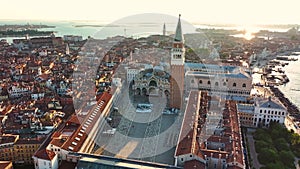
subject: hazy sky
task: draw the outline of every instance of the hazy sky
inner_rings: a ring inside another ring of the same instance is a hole
[[[183,19],[184,19],[190,22],[209,23],[226,23],[249,24],[289,23],[295,23],[300,24],[300,0],[214,0],[86,0],[82,1],[68,0],[5,0],[0,3],[0,19],[41,20],[95,20],[111,22],[126,16],[143,13],[161,13],[176,16],[181,12]]]

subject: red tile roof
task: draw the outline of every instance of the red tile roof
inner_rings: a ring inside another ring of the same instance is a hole
[[[3,144],[12,143],[16,142],[19,137],[17,136],[19,135],[4,134],[1,136],[0,145]]]
[[[199,107],[197,106],[200,105],[200,92],[198,91],[191,91],[189,95],[189,99],[187,105],[180,133],[178,146],[177,144],[175,155],[178,156],[185,154],[194,153],[198,152],[199,147],[197,143],[196,137],[197,135],[197,127],[198,111]]]
[[[15,145],[24,144],[42,144],[42,143],[46,138],[47,137],[43,137],[41,138],[32,138],[28,139],[30,138],[26,139],[20,139],[16,141]]]
[[[55,146],[60,147],[64,144],[65,140],[62,138],[53,138],[50,143],[50,144]]]
[[[50,150],[43,149],[41,150],[37,152],[36,152],[34,156],[40,159],[48,160],[50,161],[54,158],[56,154],[52,151]]]
[[[228,166],[227,169],[243,169],[241,167],[237,166]]]
[[[192,161],[188,161],[184,163],[184,169],[205,169],[206,168],[205,164],[196,160],[190,160]]]
[[[80,125],[81,124],[79,120],[77,115],[72,115],[67,122],[68,123],[79,124]]]
[[[221,109],[217,107],[208,110],[213,112],[218,111],[222,111],[223,118],[218,125],[219,128],[223,129],[221,135],[217,134],[210,135],[210,133],[206,133],[206,125],[211,125],[205,123],[207,117],[210,116],[214,117],[214,113],[210,114],[207,114],[208,101],[213,102],[220,101],[215,98],[209,97],[206,93],[197,91],[191,91],[189,97],[183,121],[179,138],[179,142],[176,148],[175,156],[178,156],[186,154],[194,154],[203,159],[206,157],[211,158],[209,157],[225,159],[228,165],[240,167],[244,167],[244,159],[242,149],[241,138],[241,134],[236,104],[234,101],[225,101],[225,107]],[[213,142],[211,143],[223,144],[224,146],[219,149],[216,147],[205,146],[207,141],[207,143]],[[191,162],[186,161],[185,166],[191,164]]]
[[[10,161],[0,161],[0,169],[10,169],[14,166],[12,166],[12,162]]]
[[[110,100],[112,96],[112,95],[106,92],[104,92],[101,96],[98,102],[89,112],[85,119],[81,120],[80,121],[79,125],[71,135],[61,144],[61,139],[57,140],[53,139],[51,142],[51,144],[58,144],[56,145],[66,150],[74,152],[78,152],[81,148],[81,147],[88,136],[88,135],[93,128],[97,120],[98,119],[99,119],[102,112],[105,108]],[[88,127],[84,127],[86,128],[82,133],[84,125],[88,120],[91,121]],[[92,114],[95,110],[97,113],[95,115],[92,119],[92,120],[89,119]],[[78,118],[78,116],[76,121],[76,117],[71,117],[70,120],[72,121],[77,122]],[[95,109],[99,105],[101,105],[99,110],[96,111]]]

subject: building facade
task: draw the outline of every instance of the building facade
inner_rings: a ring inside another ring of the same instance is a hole
[[[0,161],[14,161],[14,146],[15,142],[19,139],[19,137],[18,135],[14,135],[6,134],[1,136],[0,145]]]
[[[44,139],[24,139],[20,139],[14,144],[13,149],[14,147],[14,158],[13,162],[16,164],[33,164],[33,160],[32,157],[42,143]]]
[[[240,124],[245,127],[256,127],[253,125],[254,115],[254,105],[252,104],[237,104],[237,107],[239,116]]]
[[[160,96],[164,93],[168,96],[170,92],[170,84],[169,79],[170,75],[164,71],[160,69],[154,69],[156,68],[152,69],[149,69],[141,72],[135,76],[134,81],[132,88],[135,92],[136,95],[145,95]]]
[[[128,85],[129,84],[135,79],[136,75],[138,75],[140,73],[141,69],[137,68],[127,68],[126,73],[127,71],[127,79],[126,77],[127,81]]]
[[[186,91],[198,89],[203,91],[207,91],[211,93],[216,93],[220,95],[224,95],[230,97],[249,97],[252,87],[252,80],[251,73],[246,69],[242,67],[232,66],[226,66],[210,64],[194,63],[185,63],[186,73],[186,79],[187,83],[186,87]]]
[[[9,98],[13,98],[26,96],[30,94],[32,92],[29,88],[25,88],[21,87],[12,86],[11,89],[8,90]]]
[[[286,116],[287,116],[287,110],[280,101],[276,100],[273,98],[270,97],[266,99],[257,98],[255,102],[255,106],[254,115],[253,125],[257,127],[260,126],[264,126],[268,127],[271,121],[279,123],[284,124]]]
[[[49,150],[43,149],[35,153],[35,156],[33,157],[34,161],[35,169],[58,169],[58,158],[56,154],[53,151]]]
[[[21,139],[20,140],[19,135],[16,135],[6,134],[1,136],[0,143],[0,161],[11,161],[15,164],[33,164],[33,162],[32,157],[39,147],[44,139],[43,138],[39,139],[34,138],[32,139]]]

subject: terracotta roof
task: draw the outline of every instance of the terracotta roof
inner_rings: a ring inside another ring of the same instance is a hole
[[[196,138],[197,134],[197,126],[195,126],[198,118],[198,106],[196,106],[200,104],[200,92],[198,91],[191,91],[189,95],[189,99],[185,113],[181,129],[179,138],[179,142],[176,148],[176,156],[182,155],[185,154],[193,153],[197,152],[198,148],[199,148],[197,142]]]
[[[47,80],[49,78],[49,74],[43,74],[38,76],[44,80]]]
[[[60,147],[64,144],[65,140],[63,138],[59,139],[61,138],[53,138],[50,143],[50,144],[55,146]]]
[[[233,166],[241,167],[244,166],[244,159],[242,149],[242,141],[238,115],[237,110],[236,102],[232,101],[226,101],[225,106],[222,111],[223,117],[221,121],[224,124],[218,124],[218,126],[221,130],[222,134],[216,134],[210,135],[210,133],[206,133],[206,126],[211,124],[205,123],[207,117],[211,115],[213,120],[214,116],[214,113],[207,114],[207,100],[210,100],[210,102],[216,102],[217,100],[208,96],[202,92],[191,91],[189,97],[183,121],[179,138],[179,142],[176,148],[175,156],[178,156],[186,154],[194,154],[203,159],[206,157],[211,158],[209,157],[225,159],[227,163]],[[218,144],[224,144],[223,148],[219,149],[215,146],[206,146],[206,141]],[[186,161],[185,168],[193,167],[193,164],[197,166],[196,162],[193,163],[189,161]],[[209,112],[219,111],[221,110],[215,109],[209,109]]]
[[[227,137],[217,136],[213,135],[206,140],[209,142],[213,142],[228,143],[229,142],[229,138]]]
[[[59,137],[61,133],[57,131],[55,131],[52,136],[52,138]]]
[[[237,166],[228,166],[227,169],[243,169],[241,167]]]
[[[15,145],[22,144],[41,144],[44,140],[45,139],[47,138],[45,137],[41,138],[35,138],[31,139],[33,138],[29,139],[20,139],[16,141]]]
[[[43,149],[41,150],[37,152],[36,152],[34,156],[40,159],[48,160],[51,161],[55,156],[56,155],[53,151],[45,149]]]
[[[81,125],[76,124],[75,126],[73,125],[68,125],[64,126],[61,130],[54,132],[51,138],[51,140],[49,144],[51,144],[58,147],[62,147],[65,142],[71,137],[78,128]]]
[[[221,155],[221,159],[225,159],[228,157],[225,155],[228,155],[228,152],[220,151],[220,152],[215,150],[207,149],[203,150],[201,150],[203,154],[207,156],[208,157],[219,158]]]
[[[199,161],[195,160],[190,160],[192,161],[188,161],[184,163],[184,169],[205,169],[206,168],[205,164]]]
[[[86,117],[82,122],[82,123],[77,129],[62,146],[63,149],[74,152],[78,152],[81,148],[82,145],[86,139],[96,123],[97,119],[99,119],[102,112],[105,108],[110,100],[112,96],[112,95],[106,92],[104,92],[101,96],[97,104],[90,110],[88,115]],[[94,112],[97,112],[92,119],[93,120],[88,119],[91,117]],[[96,110],[97,105],[98,106],[100,106],[100,110]],[[86,125],[88,120],[89,121],[91,121],[87,123],[90,125]]]
[[[79,125],[81,124],[77,116],[76,115],[72,115],[67,122],[68,123],[80,124]]]
[[[10,161],[0,161],[0,169],[10,169],[11,166],[12,168],[12,162]]]
[[[0,146],[2,144],[13,143],[17,141],[18,137],[17,135],[5,134],[7,135],[2,135],[2,139],[0,141]]]

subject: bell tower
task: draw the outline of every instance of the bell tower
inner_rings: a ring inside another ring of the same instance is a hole
[[[171,69],[170,90],[170,107],[172,108],[176,108],[181,109],[182,107],[183,100],[184,80],[184,73],[185,75],[184,68],[185,57],[184,38],[182,32],[181,24],[181,20],[180,19],[181,15],[179,13],[179,17],[173,42],[171,52]]]

